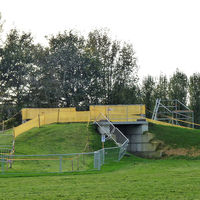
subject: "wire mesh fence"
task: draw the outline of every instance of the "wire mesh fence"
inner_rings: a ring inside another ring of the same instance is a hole
[[[108,138],[110,138],[119,146],[127,147],[129,141],[124,134],[109,121],[102,113],[100,113],[95,122],[98,125],[100,134],[104,134],[107,135]]]
[[[4,154],[9,154],[13,151],[14,147],[14,135],[12,134],[6,134],[5,132],[1,132],[0,135],[0,156]]]
[[[95,122],[98,125],[100,134],[105,135],[103,134],[107,135],[108,140],[110,138],[115,142],[118,147],[108,148],[101,150],[100,155],[100,165],[108,162],[115,161],[119,161],[124,155],[126,153],[129,141],[124,134],[109,121],[109,119],[107,119],[103,113],[100,113]]]
[[[1,170],[1,174],[26,174],[49,173],[61,173],[79,171],[83,171],[100,170],[101,166],[106,163],[115,162],[119,161],[123,157],[126,152],[129,140],[124,136],[122,132],[118,129],[102,114],[100,114],[96,122],[100,128],[100,134],[107,134],[107,139],[111,139],[114,140],[117,146],[109,148],[104,148],[94,152],[86,153],[61,154],[39,155],[16,155],[4,153],[0,154]],[[12,148],[9,149],[12,150]]]
[[[0,156],[1,170],[1,175],[16,174],[30,174],[51,173],[61,173],[72,172],[85,171],[100,170],[101,166],[106,163],[115,162],[119,161],[124,155],[124,151],[123,146],[118,147],[106,148],[93,152],[85,153],[63,154],[38,155],[8,155],[4,154]]]
[[[61,154],[39,155],[3,155],[1,158],[1,174],[27,174],[48,173],[57,173],[70,172],[79,171],[98,170],[99,165],[98,164],[96,168],[94,165],[94,152],[90,153],[68,154]]]

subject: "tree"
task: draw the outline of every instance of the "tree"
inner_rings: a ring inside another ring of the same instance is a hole
[[[3,31],[4,20],[3,22],[2,20],[2,16],[0,12],[0,48],[1,46],[2,41],[1,34]]]
[[[166,75],[160,74],[160,75],[157,82],[156,81],[155,93],[155,97],[153,98],[157,99],[160,98],[164,100],[167,100],[169,96],[168,91],[168,83],[169,85]]]
[[[85,56],[84,45],[84,38],[71,30],[72,31],[66,32],[65,30],[64,34],[59,34],[55,37],[51,37],[49,41],[50,47],[50,52],[48,60],[48,68],[49,68],[48,72],[52,73],[52,80],[58,81],[60,86],[58,87],[61,92],[60,101],[60,106],[74,107],[78,107],[85,101],[87,89],[87,70],[88,72],[87,65]]]
[[[11,106],[15,106],[17,109],[21,109],[24,105],[25,100],[26,101],[28,86],[29,88],[28,78],[30,74],[34,69],[33,61],[34,57],[33,50],[34,50],[33,39],[30,33],[24,33],[23,32],[21,36],[16,29],[12,29],[8,35],[6,40],[5,45],[2,50],[0,65],[1,72],[0,76],[1,86],[1,90],[3,94],[3,103],[8,102]]]
[[[176,71],[170,79],[169,82],[169,98],[170,100],[174,100],[176,99],[178,100],[185,105],[187,105],[187,101],[188,87],[188,80],[187,75],[177,69],[176,70]],[[185,110],[185,109],[182,104],[178,104],[177,107],[178,110]]]
[[[194,73],[191,77],[190,75],[189,88],[189,95],[190,105],[190,109],[194,111],[194,122],[200,124],[200,73]]]
[[[103,97],[100,97],[102,104],[109,104],[125,102],[129,93],[127,93],[127,89],[128,90],[135,87],[133,86],[137,81],[137,71],[138,67],[136,63],[135,53],[131,44],[125,43],[121,46],[120,42],[116,40],[113,41],[109,36],[109,33],[107,29],[100,30],[95,30],[89,33],[87,44],[87,49],[89,49],[91,53],[92,58],[98,60],[97,64],[98,64],[97,68],[99,68],[99,82],[102,88],[99,96],[103,94]],[[122,94],[127,94],[125,95],[119,95],[119,91]]]
[[[146,109],[151,112],[147,112],[146,116],[148,117],[148,118],[152,116],[152,114],[155,104],[154,94],[155,88],[155,81],[153,77],[149,75],[147,77],[146,76],[142,82],[141,93],[143,105],[144,104],[146,105]]]

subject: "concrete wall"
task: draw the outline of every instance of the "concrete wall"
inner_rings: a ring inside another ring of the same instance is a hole
[[[153,134],[149,133],[148,132],[148,122],[144,121],[145,122],[137,122],[130,124],[119,124],[115,123],[114,125],[129,139],[128,152],[132,153],[135,155],[142,157],[151,158],[156,157],[160,157],[161,155],[161,153],[156,151],[159,145],[158,141],[153,143],[150,141],[154,138]]]

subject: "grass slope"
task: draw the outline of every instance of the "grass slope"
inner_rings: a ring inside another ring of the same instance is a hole
[[[200,149],[200,130],[198,129],[189,129],[176,127],[170,126],[166,126],[149,123],[149,132],[153,133],[155,135],[155,139],[159,140],[164,141],[165,144],[171,146],[169,147],[178,148],[189,148],[189,149],[193,147],[193,148]]]
[[[40,128],[34,128],[20,135],[16,138],[15,145],[15,155],[23,155],[46,154],[56,154],[77,153],[81,153],[87,143],[88,136],[87,135],[87,123],[62,123],[58,124],[54,124],[41,126]],[[101,138],[99,134],[95,131],[95,127],[91,124],[89,126],[89,135],[90,151],[92,152],[98,150],[102,148],[101,143]],[[115,144],[111,141],[107,141],[105,144],[105,147],[113,146]]]
[[[82,152],[83,149],[87,142],[87,139],[86,124],[75,124],[70,123],[72,124],[54,124],[41,126],[40,128],[34,128],[20,135],[16,138],[15,145],[15,154],[21,155],[44,154],[54,154],[75,153]]]
[[[127,199],[180,199],[200,199],[200,195],[199,191],[200,185],[200,179],[199,181],[200,172],[199,168],[200,162],[199,160],[192,161],[184,160],[148,160],[135,157],[131,155],[130,157],[123,157],[120,162],[107,164],[103,165],[100,171],[85,172],[45,175],[34,175],[22,177],[8,177],[0,176],[0,191],[1,195],[0,199],[77,199],[111,199]],[[174,138],[179,139],[181,133],[183,129],[171,131],[167,130],[169,128],[156,126],[150,126],[150,131],[154,133],[158,139],[163,140],[169,145],[181,147],[190,147],[193,145],[198,146],[190,137],[195,136],[191,133],[197,134],[195,130],[191,130],[187,133],[183,133],[185,141],[180,142],[174,141],[168,138]],[[90,140],[94,145],[89,147],[99,149],[101,146],[100,135],[91,133],[95,130],[90,125]],[[34,141],[28,131],[18,139],[18,142],[29,141],[22,138],[30,136],[30,140]],[[21,147],[21,150],[17,153],[21,153],[26,150],[25,147]],[[65,125],[61,125],[64,129]],[[53,127],[55,125],[49,125]],[[44,129],[49,127],[43,127]],[[49,134],[43,134],[47,136]],[[17,145],[22,146],[16,143]]]

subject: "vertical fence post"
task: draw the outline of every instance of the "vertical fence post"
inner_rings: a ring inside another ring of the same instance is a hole
[[[128,116],[128,106],[126,106],[126,113],[127,121],[129,121]]]
[[[98,162],[99,160],[98,165],[98,170],[100,170],[101,164],[101,163],[100,150],[99,152],[98,150]]]
[[[73,158],[71,158],[72,170],[73,172]]]
[[[79,170],[79,156],[77,156],[77,170]]]
[[[85,156],[84,151],[82,155],[83,155],[83,164],[85,164]]]
[[[57,122],[58,124],[59,120],[60,109],[58,109],[58,114],[57,118]]]
[[[59,165],[59,173],[62,173],[62,156],[60,154],[60,158],[59,162],[60,160]]]
[[[4,174],[4,156],[2,156],[1,163],[1,174]]]
[[[40,127],[40,114],[38,114],[38,127]]]
[[[89,138],[90,140],[89,135],[88,125],[87,128],[87,148],[89,153]]]

